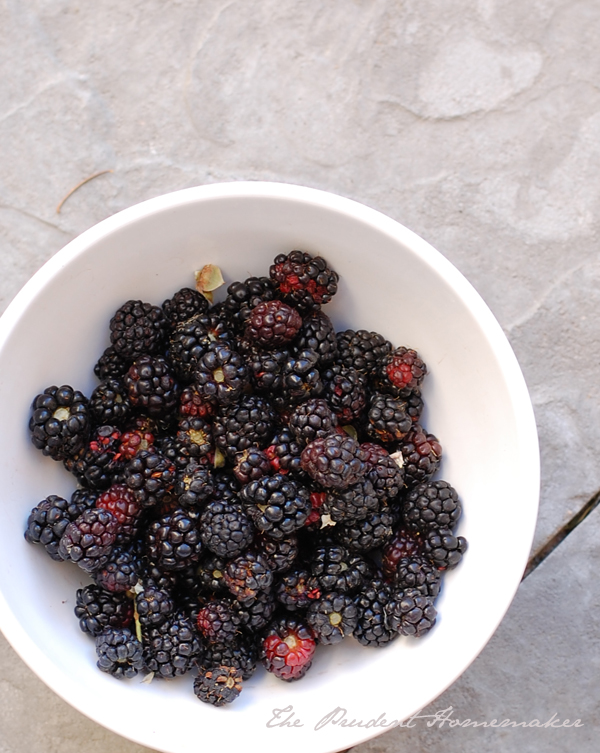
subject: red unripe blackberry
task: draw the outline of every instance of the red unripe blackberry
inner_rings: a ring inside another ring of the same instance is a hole
[[[393,537],[384,548],[382,552],[382,568],[386,578],[391,580],[395,578],[399,562],[403,558],[422,553],[422,540],[409,531],[403,528],[398,528],[395,532]]]
[[[282,617],[273,622],[267,630],[262,642],[262,660],[266,670],[282,680],[291,681],[299,679],[305,675],[311,665],[315,650],[316,644],[312,630],[304,622],[292,617]]]
[[[214,599],[209,601],[198,611],[197,620],[197,627],[202,636],[211,642],[216,642],[225,643],[233,640],[238,631],[237,627],[234,621],[230,600],[226,599]]]
[[[329,268],[326,261],[320,256],[314,257],[306,252],[295,250],[286,255],[282,253],[276,257],[273,264],[270,268],[270,277],[278,289],[281,298],[302,313],[309,312],[329,302],[337,291],[339,277],[337,273]]]
[[[258,304],[251,312],[246,324],[245,333],[246,339],[264,349],[271,350],[291,342],[298,332],[302,324],[302,319],[296,310],[282,301],[274,300]]]
[[[121,442],[119,448],[119,453],[124,461],[129,461],[141,451],[146,451],[153,448],[155,441],[155,435],[149,431],[140,428],[126,431],[121,435]]]
[[[116,517],[119,523],[119,529],[116,543],[123,544],[130,542],[137,534],[139,526],[139,519],[141,512],[141,506],[135,495],[126,485],[120,484],[113,484],[107,491],[100,495],[96,501],[96,507],[109,511]]]
[[[197,417],[209,420],[215,413],[215,406],[204,398],[193,385],[189,385],[182,390],[180,398],[179,413],[181,417]]]
[[[376,381],[380,391],[399,396],[406,397],[410,391],[420,387],[427,373],[426,365],[415,350],[404,347],[399,347],[394,350],[383,359]]]
[[[111,343],[116,353],[122,357],[133,360],[144,354],[153,354],[159,351],[163,343],[167,327],[162,308],[137,300],[130,300],[121,306],[110,321],[110,333]]]

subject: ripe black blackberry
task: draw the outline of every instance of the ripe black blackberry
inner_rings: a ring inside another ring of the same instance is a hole
[[[398,589],[404,590],[410,588],[418,590],[424,595],[434,599],[438,596],[441,586],[441,572],[430,563],[424,556],[414,555],[410,557],[402,558],[398,563],[393,581]]]
[[[211,499],[235,504],[239,506],[240,502],[238,497],[240,489],[240,486],[235,476],[226,470],[215,470],[213,474],[214,488]]]
[[[141,572],[141,564],[139,558],[136,553],[129,549],[115,547],[112,552],[109,561],[102,567],[93,574],[94,582],[103,589],[112,593],[125,593],[132,590],[139,581]]]
[[[337,338],[333,324],[328,316],[318,309],[305,317],[292,345],[293,352],[297,353],[307,350],[317,353],[319,369],[323,369],[332,365],[336,359],[338,352]]]
[[[289,611],[306,610],[315,598],[320,598],[321,594],[320,588],[313,582],[311,574],[309,570],[302,568],[295,568],[281,576],[275,588],[275,595],[277,600]]]
[[[289,569],[296,560],[299,553],[299,546],[297,536],[293,534],[286,538],[276,540],[264,534],[257,536],[254,542],[254,547],[256,552],[264,557],[269,567],[274,574],[284,572]]]
[[[358,623],[358,610],[353,597],[348,594],[343,594],[332,592],[324,595],[312,602],[306,613],[306,619],[308,624],[321,644],[330,645],[338,643],[345,637],[353,633]]]
[[[300,445],[304,446],[316,439],[325,437],[333,432],[337,426],[337,419],[329,405],[324,399],[313,398],[298,406],[290,416],[289,425]]]
[[[390,601],[392,595],[390,587],[380,578],[375,578],[369,582],[355,598],[355,602],[357,609],[357,624],[352,635],[363,645],[377,647],[385,646],[398,637],[399,633],[389,627],[386,614],[386,608]]]
[[[337,333],[338,351],[338,361],[346,367],[353,368],[369,377],[375,375],[384,359],[392,350],[392,344],[378,333],[361,330],[356,331],[350,329]]]
[[[271,474],[272,470],[271,462],[265,451],[255,447],[251,447],[237,454],[236,463],[233,472],[238,482],[242,485]]]
[[[372,438],[384,443],[390,443],[402,440],[412,427],[413,423],[406,409],[406,403],[399,398],[376,392],[371,395],[368,413],[368,422],[367,431]]]
[[[261,656],[263,665],[267,671],[273,674],[280,679],[290,682],[302,678],[311,666],[316,646],[315,635],[308,625],[303,621],[292,615],[282,615],[273,620],[264,633],[261,645]]]
[[[242,689],[242,672],[237,667],[227,666],[216,666],[201,669],[194,680],[194,692],[201,701],[220,707],[235,700],[239,695]]]
[[[288,537],[304,525],[311,510],[310,495],[308,489],[283,474],[276,474],[249,483],[240,491],[240,498],[258,531],[265,534],[271,538],[280,540]]]
[[[304,350],[288,357],[282,367],[282,390],[283,398],[279,400],[283,405],[288,404],[297,405],[311,398],[320,396],[323,391],[324,387],[318,365],[318,356],[314,351]]]
[[[96,639],[96,650],[98,658],[97,665],[101,671],[106,672],[118,679],[131,679],[145,669],[142,645],[127,628],[106,628]]]
[[[435,529],[430,531],[424,536],[423,545],[423,553],[432,563],[436,567],[440,570],[452,569],[458,565],[467,549],[467,540],[461,536],[455,536],[450,529]]]
[[[367,470],[366,455],[356,440],[344,433],[333,433],[326,437],[316,439],[305,447],[301,456],[301,467],[312,479],[325,488],[344,489],[358,482],[365,474]]]
[[[311,583],[320,589],[321,593],[332,592],[348,594],[357,592],[371,575],[371,567],[365,559],[359,554],[351,553],[344,547],[340,545],[328,545],[318,547],[308,563],[311,571],[312,579]]]
[[[350,424],[363,418],[366,410],[367,402],[367,377],[362,373],[354,368],[336,364],[325,372],[324,376],[325,382],[324,396],[341,424]]]
[[[248,635],[253,636],[263,629],[271,620],[275,611],[277,604],[275,597],[271,589],[264,591],[259,591],[254,600],[246,604],[242,604],[235,598],[232,603],[234,611],[234,618],[236,622]]]
[[[132,599],[120,593],[110,593],[97,585],[92,584],[77,590],[76,595],[76,605],[74,609],[74,613],[79,622],[80,629],[94,637],[99,636],[107,627],[120,628],[127,627],[132,624],[134,612]]]
[[[88,508],[95,507],[98,498],[100,494],[100,492],[81,487],[76,489],[71,496],[70,502],[74,505],[81,505],[83,509]]]
[[[111,344],[103,353],[98,360],[94,367],[94,372],[98,379],[102,380],[110,378],[115,378],[120,379],[127,371],[133,359],[124,357],[115,351],[114,347]]]
[[[167,619],[162,625],[148,630],[145,636],[144,645],[144,661],[146,669],[154,673],[155,678],[169,679],[186,674],[193,666],[195,661],[201,654],[201,644],[189,619],[185,615],[178,613]]]
[[[56,561],[62,561],[63,557],[59,553],[59,543],[68,524],[78,518],[84,510],[88,508],[87,504],[71,499],[70,501],[56,495],[49,495],[32,509],[27,521],[24,536],[28,542],[42,545],[49,556]]]
[[[207,313],[209,306],[208,300],[196,290],[186,287],[178,291],[170,298],[164,301],[162,305],[163,314],[168,324],[171,328],[175,328],[179,323],[184,322],[199,314]]]
[[[435,436],[426,432],[419,423],[415,423],[412,428],[399,444],[397,449],[402,453],[406,488],[410,489],[431,479],[440,465],[442,454],[442,447]]]
[[[223,407],[214,420],[213,427],[215,444],[228,458],[233,459],[239,453],[252,447],[262,449],[268,446],[275,428],[276,415],[270,403],[264,398],[254,395],[244,395],[234,404]]]
[[[183,508],[188,508],[199,509],[211,496],[214,490],[214,483],[211,470],[205,465],[191,460],[183,469],[177,471],[174,489],[179,505]]]
[[[175,327],[170,337],[168,349],[168,357],[178,379],[187,382],[192,380],[195,369],[210,344],[211,340],[206,326],[207,322],[203,315],[198,315],[180,323]]]
[[[411,391],[420,387],[427,373],[427,367],[416,351],[402,346],[393,350],[382,361],[375,379],[379,391],[396,396],[406,398]]]
[[[159,352],[164,342],[167,325],[162,308],[137,300],[129,300],[118,309],[109,324],[111,343],[116,353],[122,357],[134,360],[145,354],[149,355]]]
[[[254,538],[255,529],[246,513],[237,505],[218,500],[213,500],[207,504],[200,517],[200,533],[202,542],[206,548],[218,556],[229,559],[238,556],[247,548]]]
[[[202,544],[199,527],[199,518],[197,513],[191,510],[178,508],[172,513],[164,516],[150,523],[147,528],[145,542],[147,556],[161,569],[167,571],[174,571],[183,570],[190,565],[199,561],[202,548]]]
[[[419,422],[424,408],[424,403],[420,389],[414,389],[407,398],[404,398],[406,405],[406,411],[414,423]]]
[[[124,382],[131,405],[135,408],[141,410],[150,417],[159,419],[167,416],[176,410],[179,404],[179,384],[172,375],[169,363],[161,356],[142,355],[135,360],[124,377]]]
[[[128,419],[131,413],[131,406],[122,380],[110,376],[99,383],[90,396],[89,409],[92,421],[96,425],[113,425],[121,428]]]
[[[270,460],[273,469],[275,473],[286,473],[291,472],[296,476],[302,473],[301,464],[301,458],[302,448],[296,439],[294,434],[288,427],[284,427],[276,433],[271,442],[265,451]]]
[[[227,289],[228,294],[224,302],[223,307],[227,317],[237,331],[242,333],[252,310],[261,303],[273,300],[275,296],[275,290],[271,280],[265,277],[252,277],[242,282],[232,282]]]
[[[192,460],[200,461],[202,458],[206,458],[214,452],[213,428],[205,419],[198,417],[188,417],[179,419],[177,427],[176,440],[178,460],[178,465],[182,464],[184,458],[188,463]]]
[[[337,290],[339,278],[338,274],[329,268],[326,261],[320,256],[313,257],[310,253],[295,250],[286,255],[282,253],[276,257],[270,268],[270,277],[276,286],[280,296],[283,300],[296,308],[302,313],[307,313],[331,301]]]
[[[237,623],[234,619],[234,615],[230,598],[212,598],[199,608],[196,623],[197,628],[201,635],[209,642],[227,643],[234,640],[239,631]]]
[[[436,531],[442,529],[454,530],[462,513],[462,506],[456,491],[447,481],[438,480],[420,484],[405,494],[402,503],[402,509],[405,526],[416,533],[426,534],[430,531]]]
[[[124,466],[121,450],[122,434],[118,428],[110,425],[105,425],[97,428],[93,431],[87,443],[76,456],[67,458],[63,461],[66,469],[75,475],[81,485],[96,490],[105,490],[117,479],[123,470]]]
[[[260,555],[250,552],[246,552],[228,562],[224,574],[224,579],[230,591],[243,606],[250,606],[257,597],[260,591],[267,591],[271,588],[273,581],[273,574],[264,558]]]
[[[74,562],[88,573],[94,572],[107,563],[120,525],[116,517],[111,513],[102,509],[92,508],[83,511],[80,516],[68,524],[60,541],[58,552],[63,559]]]
[[[61,387],[53,386],[47,388],[33,400],[29,425],[32,443],[46,455],[57,461],[76,455],[84,446],[90,431],[91,424],[88,399],[80,392],[67,385]]]
[[[136,594],[135,599],[137,613],[140,625],[144,628],[158,627],[167,621],[174,611],[174,602],[170,594],[167,590],[151,585],[146,584],[140,592]]]
[[[140,451],[125,467],[123,475],[123,481],[134,493],[143,509],[160,503],[165,496],[173,491],[175,480],[175,466],[170,462],[159,452],[154,449]]]
[[[245,326],[245,339],[263,349],[272,350],[290,343],[296,336],[302,324],[302,319],[296,309],[279,300],[259,303],[250,313]]]
[[[366,552],[383,547],[390,541],[393,535],[393,528],[396,518],[385,503],[380,509],[370,513],[365,518],[344,523],[339,523],[333,528],[336,540],[350,551],[355,552]]]
[[[404,486],[404,475],[403,456],[397,452],[390,454],[383,447],[364,442],[361,446],[369,452],[369,468],[365,476],[373,485],[375,493],[380,500],[394,501]],[[377,451],[370,451],[370,448],[377,448]]]
[[[379,510],[381,504],[371,482],[368,478],[362,478],[356,483],[345,489],[335,490],[327,494],[324,506],[324,510],[334,523],[358,521]]]
[[[249,373],[242,356],[228,345],[213,341],[200,359],[194,372],[195,388],[207,400],[223,405],[229,405],[236,402],[249,384]]]
[[[272,395],[282,393],[284,384],[283,369],[291,355],[287,349],[280,348],[269,351],[264,351],[254,347],[249,347],[245,359],[249,369],[251,380],[255,390],[263,394]]]
[[[238,635],[235,640],[227,643],[210,643],[205,648],[204,656],[197,663],[202,669],[221,665],[234,667],[240,670],[243,680],[248,680],[255,672],[258,659],[258,649],[254,639],[245,635]]]
[[[437,612],[433,604],[433,599],[422,594],[419,590],[409,588],[394,593],[385,608],[388,625],[402,635],[408,635],[418,638],[426,634],[436,624]]]

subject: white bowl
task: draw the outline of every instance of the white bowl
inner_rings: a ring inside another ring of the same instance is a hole
[[[0,627],[17,652],[48,686],[91,719],[138,743],[170,753],[196,753],[200,750],[241,750],[248,746],[256,750],[318,753],[344,749],[384,732],[386,723],[407,718],[432,701],[468,667],[492,635],[511,602],[526,564],[537,515],[539,472],[537,437],[531,403],[518,363],[498,323],[474,289],[451,264],[423,240],[393,220],[358,203],[321,191],[284,184],[239,182],[188,189],[142,203],[99,223],[63,248],[26,284],[0,321],[0,408],[4,427],[0,439],[2,514],[0,557]],[[301,682],[286,684],[259,669],[236,702],[221,710],[199,702],[192,693],[190,675],[173,682],[117,681],[97,670],[93,642],[80,631],[73,612],[75,590],[89,581],[77,567],[51,561],[42,549],[25,543],[22,532],[30,509],[48,494],[70,494],[75,484],[60,464],[43,457],[30,443],[27,426],[31,399],[48,385],[68,383],[89,394],[96,382],[91,368],[108,343],[108,319],[120,304],[131,297],[159,304],[181,286],[193,284],[193,272],[209,262],[221,266],[227,282],[266,273],[275,254],[296,248],[323,255],[341,275],[340,292],[326,309],[338,328],[352,327],[379,331],[395,344],[417,348],[430,369],[425,388],[425,426],[439,437],[446,453],[440,475],[457,487],[465,508],[458,532],[469,540],[469,549],[459,567],[447,574],[438,606],[440,622],[424,640],[400,639],[386,649],[366,649],[351,639],[317,653],[315,665]],[[318,724],[338,707],[346,710],[345,720],[355,725],[341,725],[341,710],[327,723]]]

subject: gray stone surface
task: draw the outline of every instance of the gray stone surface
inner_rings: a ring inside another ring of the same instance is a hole
[[[69,0],[4,0],[0,5],[0,306],[4,307],[35,270],[70,239],[103,218],[144,199],[187,186],[225,180],[264,179],[306,184],[349,196],[389,214],[430,241],[462,271],[485,298],[506,331],[522,365],[536,410],[542,453],[542,497],[535,545],[545,542],[600,486],[599,442],[600,341],[596,317],[600,271],[597,250],[600,210],[600,58],[596,52],[600,6],[592,1],[445,0],[434,4],[393,0],[330,0],[326,3],[285,0],[129,0],[79,4]],[[581,752],[595,749],[590,731],[599,721],[583,703],[577,662],[587,655],[591,668],[598,657],[589,610],[600,591],[591,573],[596,516],[585,523],[579,569],[571,579],[569,600],[555,598],[562,570],[572,574],[575,552],[565,544],[526,581],[498,635],[461,681],[448,694],[460,717],[558,715],[588,714],[585,728],[562,732],[531,730],[495,736],[488,731],[410,732],[411,746],[447,748],[452,738],[476,749],[502,750],[504,744],[537,752],[573,739]],[[0,751],[75,749],[87,753],[102,748],[136,750],[78,715],[45,690],[4,644]],[[552,653],[547,623],[538,621],[550,598],[556,605],[555,625],[568,626],[572,644],[556,632],[563,653]],[[45,710],[38,731],[28,729],[24,699],[32,693]],[[58,202],[81,180],[100,170],[113,170],[80,187],[56,213]],[[404,743],[393,732],[372,745],[390,751]],[[599,698],[590,678],[587,699]]]

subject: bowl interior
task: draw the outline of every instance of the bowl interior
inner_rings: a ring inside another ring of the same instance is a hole
[[[529,550],[537,513],[538,467],[537,442],[530,402],[516,360],[498,324],[472,287],[442,256],[404,227],[364,206],[315,190],[259,183],[220,185],[182,191],[133,207],[89,230],[62,250],[30,281],[5,314],[0,325],[0,400],[4,430],[0,436],[1,507],[0,548],[0,625],[15,648],[47,684],[83,713],[126,737],[158,750],[197,753],[201,728],[204,744],[235,749],[251,736],[266,752],[285,745],[289,751],[344,749],[383,731],[386,722],[408,717],[441,693],[474,659],[490,637],[508,607],[518,585]],[[70,384],[89,395],[97,382],[91,368],[108,343],[108,320],[127,298],[160,303],[183,285],[193,286],[193,271],[210,262],[220,266],[227,282],[266,274],[274,255],[296,248],[323,255],[341,275],[340,292],[326,310],[338,328],[378,330],[395,344],[416,348],[428,364],[423,424],[441,440],[445,454],[440,476],[455,485],[464,503],[464,515],[458,531],[469,539],[469,549],[460,567],[446,575],[439,606],[439,623],[425,640],[400,639],[384,650],[367,649],[350,640],[318,653],[314,666],[300,683],[285,684],[259,670],[231,708],[216,709],[196,701],[189,676],[171,683],[118,682],[96,670],[94,645],[79,629],[73,614],[75,590],[90,581],[75,567],[53,561],[23,539],[24,523],[31,508],[48,494],[70,494],[76,485],[61,465],[43,457],[29,442],[27,427],[31,399],[50,384]],[[342,711],[320,726],[316,723],[339,707],[363,725],[341,726]],[[503,546],[509,536],[513,546],[508,562]],[[274,709],[293,708],[274,719]],[[371,719],[379,719],[379,726],[363,726]],[[276,725],[293,714],[287,725]]]

